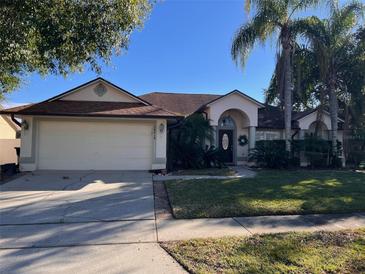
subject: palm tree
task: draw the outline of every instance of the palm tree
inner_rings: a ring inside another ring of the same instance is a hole
[[[278,50],[278,74],[279,91],[283,94],[284,104],[285,132],[286,150],[290,151],[291,128],[292,112],[292,92],[293,88],[292,71],[292,62],[291,58],[294,48],[296,36],[296,22],[299,20],[294,17],[296,12],[317,4],[321,1],[318,0],[246,0],[246,9],[249,13],[252,4],[256,12],[254,16],[250,21],[239,28],[234,38],[231,51],[232,58],[243,66],[251,50],[254,46],[256,42],[260,42],[264,43],[268,38],[273,37],[277,38]]]
[[[296,24],[296,33],[300,32],[308,39],[313,50],[316,56],[317,61],[319,65],[320,78],[325,87],[328,97],[331,121],[331,131],[332,151],[335,156],[337,153],[338,117],[338,108],[339,90],[343,89],[344,77],[344,69],[347,63],[351,61],[348,53],[354,42],[355,36],[353,32],[354,27],[359,23],[359,15],[363,13],[365,7],[360,3],[355,1],[340,8],[335,2],[331,7],[331,14],[329,19],[320,19],[314,16],[302,20]]]

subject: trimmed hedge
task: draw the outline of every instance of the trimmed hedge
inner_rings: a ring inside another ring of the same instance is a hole
[[[249,158],[250,161],[255,161],[260,166],[268,168],[280,169],[281,168],[296,167],[300,166],[300,157],[301,153],[304,153],[312,168],[341,167],[342,163],[338,156],[341,152],[342,147],[340,142],[337,143],[337,147],[338,155],[332,155],[332,142],[330,141],[310,137],[303,140],[295,140],[291,141],[291,153],[287,152],[286,149],[285,140],[261,140],[256,142],[255,148],[250,151]]]

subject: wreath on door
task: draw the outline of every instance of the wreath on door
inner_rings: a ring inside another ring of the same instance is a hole
[[[248,139],[246,135],[240,135],[238,138],[238,143],[240,146],[244,146],[248,144]]]

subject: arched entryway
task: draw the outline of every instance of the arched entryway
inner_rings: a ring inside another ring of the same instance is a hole
[[[318,137],[325,140],[329,140],[329,132],[328,128],[324,122],[320,121],[315,121],[311,123],[308,129],[308,131],[309,135]]]
[[[245,113],[240,110],[236,109],[230,109],[223,112],[220,117],[218,121],[216,139],[217,137],[217,147],[221,150],[222,154],[223,161],[227,164],[235,165],[240,162],[244,162],[247,161],[248,153],[248,143],[244,144],[242,143],[242,139],[248,140],[249,136],[249,128],[250,122],[248,117]],[[241,141],[240,143],[239,138]]]

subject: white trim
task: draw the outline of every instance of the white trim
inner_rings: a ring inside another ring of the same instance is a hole
[[[219,97],[206,105],[206,106],[210,106],[214,104],[222,99],[227,97],[233,94],[237,94],[241,96],[251,102],[261,107],[265,107],[264,105],[251,98],[247,95],[237,90],[235,90]]]

